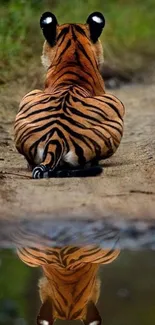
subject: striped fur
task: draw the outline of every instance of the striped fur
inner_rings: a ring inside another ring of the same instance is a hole
[[[16,147],[21,154],[24,155],[32,169],[34,178],[49,177],[61,176],[60,170],[73,170],[86,167],[95,164],[102,159],[108,158],[115,152],[119,145],[123,134],[123,125],[124,107],[122,103],[114,96],[105,92],[104,83],[99,70],[103,60],[102,47],[99,39],[95,44],[91,41],[89,28],[88,24],[65,24],[56,26],[56,40],[53,47],[46,40],[43,49],[42,61],[47,70],[44,90],[34,90],[27,94],[21,101],[19,111],[16,117],[15,124],[15,141]],[[67,176],[72,176],[68,172]]]
[[[120,252],[119,250],[114,248],[108,249],[103,249],[99,247],[91,246],[82,247],[72,246],[67,246],[60,248],[56,248],[44,246],[41,238],[38,243],[34,244],[31,243],[31,247],[23,247],[21,239],[17,244],[17,252],[19,257],[23,262],[32,267],[36,267],[38,266],[42,268],[44,275],[39,281],[39,291],[42,304],[38,318],[38,324],[42,324],[42,320],[47,320],[51,325],[55,319],[81,319],[86,325],[94,321],[96,321],[100,325],[101,321],[96,305],[100,292],[100,281],[97,275],[100,264],[106,264],[110,263],[117,258]],[[115,238],[115,244],[119,238]],[[32,239],[28,236],[27,236],[28,240]]]

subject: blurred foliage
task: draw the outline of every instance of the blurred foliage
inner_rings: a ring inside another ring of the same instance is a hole
[[[9,250],[0,250],[0,325],[10,325],[15,324],[18,319],[18,324],[23,325],[27,324],[22,320],[28,319],[27,315],[29,310],[29,303],[31,306],[32,302],[29,298],[29,286],[31,283],[31,279],[35,271],[36,277],[37,277],[37,269],[31,269],[20,261],[12,250],[8,249]],[[30,288],[31,292],[31,296],[33,297],[33,288]],[[37,278],[33,285],[36,286]],[[36,287],[34,287],[34,291],[36,292]]]
[[[155,31],[154,27],[155,15],[155,0],[112,0],[108,1],[96,0],[40,0],[1,0],[0,5],[0,66],[1,72],[0,81],[20,75],[22,67],[30,68],[36,64],[36,67],[40,65],[39,59],[41,51],[43,40],[39,26],[40,15],[45,11],[51,10],[56,15],[60,23],[69,22],[85,22],[88,15],[94,11],[102,11],[105,16],[106,22],[106,26],[101,38],[104,46],[106,60],[108,64],[125,70],[129,70],[133,71],[144,67],[148,65],[149,60],[154,59],[155,47]]]
[[[99,302],[99,310],[101,311],[105,325],[145,325],[155,325],[155,314],[154,310],[155,302],[155,282],[154,278],[155,268],[155,252],[145,250],[143,251],[122,251],[116,261],[111,264],[107,265],[101,269],[101,282],[102,280],[101,294]]]

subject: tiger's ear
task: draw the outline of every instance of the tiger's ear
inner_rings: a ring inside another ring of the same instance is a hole
[[[91,301],[90,300],[87,306],[87,310],[85,319],[83,321],[85,325],[101,325],[102,320],[99,313],[97,308],[95,304]]]
[[[40,309],[40,311],[37,317],[37,325],[43,325],[45,324],[52,325],[54,321],[53,317],[52,306],[52,302],[47,297],[47,299],[42,305]]]
[[[40,19],[40,26],[43,31],[44,36],[48,43],[52,46],[54,46],[56,38],[56,28],[58,24],[57,20],[55,16],[55,15],[50,12],[44,12]]]
[[[86,22],[89,26],[90,33],[90,37],[93,43],[97,43],[96,42],[101,34],[102,32],[103,27],[104,29],[105,23],[105,19],[103,15],[99,12],[95,12],[91,14],[90,13],[89,17],[88,17]]]

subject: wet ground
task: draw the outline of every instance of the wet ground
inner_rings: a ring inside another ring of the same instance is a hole
[[[104,171],[102,176],[84,179],[65,179],[31,180],[31,173],[26,170],[26,161],[17,153],[13,143],[13,123],[20,99],[25,93],[35,86],[28,87],[26,82],[22,81],[5,86],[1,89],[0,100],[0,206],[0,211],[1,219],[43,218],[44,216],[52,218],[63,218],[67,215],[73,218],[78,217],[78,219],[89,218],[112,218],[116,220],[120,219],[137,219],[150,220],[155,218],[155,170],[154,166],[155,158],[155,136],[154,129],[155,121],[154,114],[155,92],[155,82],[147,80],[147,83],[125,85],[120,88],[110,91],[122,100],[126,108],[124,136],[120,147],[114,156],[103,163],[104,167]]]

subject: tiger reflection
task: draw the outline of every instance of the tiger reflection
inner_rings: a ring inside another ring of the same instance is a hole
[[[120,253],[119,249],[105,249],[95,246],[88,246],[82,247],[72,246],[56,247],[56,248],[45,246],[42,243],[33,247],[23,247],[18,245],[17,252],[19,257],[23,262],[32,267],[41,267],[43,271],[43,276],[39,281],[39,292],[42,304],[37,319],[37,324],[42,325],[47,324],[52,325],[56,319],[69,320],[75,320],[80,319],[86,325],[101,325],[101,318],[97,309],[96,304],[98,300],[100,292],[100,280],[98,276],[98,272],[100,264],[106,264],[110,263],[116,259]]]

